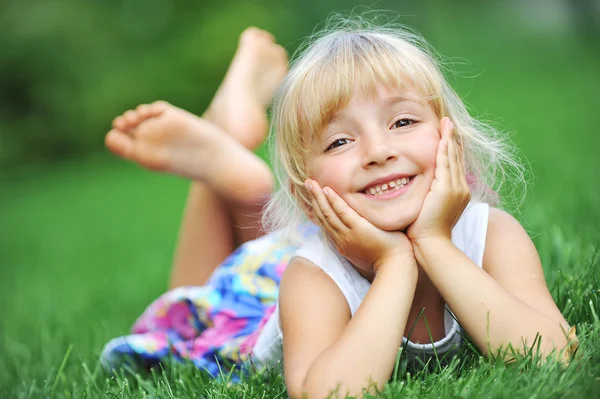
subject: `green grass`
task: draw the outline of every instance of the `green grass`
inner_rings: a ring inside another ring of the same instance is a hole
[[[68,163],[49,171],[34,169],[15,178],[5,180],[3,187],[10,187],[0,201],[2,259],[0,301],[2,308],[0,347],[0,398],[53,397],[79,398],[84,397],[128,398],[161,397],[195,398],[200,397],[286,397],[282,377],[275,373],[251,377],[241,385],[229,386],[225,375],[221,381],[212,381],[191,366],[170,364],[165,372],[143,376],[131,375],[124,369],[119,376],[106,374],[98,365],[98,354],[107,339],[126,333],[132,322],[150,301],[165,290],[171,256],[187,186],[186,182],[169,177],[153,175],[128,165],[102,158]],[[533,355],[509,366],[467,354],[447,368],[407,376],[401,366],[397,381],[386,386],[382,397],[394,397],[401,392],[408,397],[587,397],[600,390],[600,294],[598,252],[600,236],[597,230],[592,234],[593,221],[576,229],[552,225],[553,215],[546,211],[543,203],[529,207],[528,214],[534,215],[530,229],[540,232],[534,239],[544,262],[547,280],[558,305],[570,322],[577,324],[581,341],[580,358],[565,370],[553,363],[539,368],[532,366]]]

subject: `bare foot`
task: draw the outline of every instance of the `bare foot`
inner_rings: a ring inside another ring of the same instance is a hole
[[[288,57],[285,49],[274,42],[274,37],[268,32],[255,28],[248,28],[241,34],[238,48],[224,79],[204,116],[211,121],[226,131],[239,142],[247,148],[254,149],[264,140],[268,130],[268,123],[266,115],[266,106],[287,72],[287,65]]]
[[[178,175],[206,183],[226,200],[242,204],[249,204],[263,201],[271,192],[273,184],[271,172],[263,161],[214,124],[160,100],[152,104],[144,104],[126,112],[113,121],[113,129],[106,134],[105,145],[115,154],[149,169]]]

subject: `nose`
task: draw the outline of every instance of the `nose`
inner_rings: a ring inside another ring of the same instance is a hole
[[[389,161],[397,159],[398,155],[396,148],[386,139],[385,134],[381,134],[370,135],[363,139],[364,151],[364,167],[382,166]]]

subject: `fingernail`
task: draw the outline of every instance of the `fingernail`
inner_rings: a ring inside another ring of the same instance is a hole
[[[304,184],[305,184],[305,186],[308,190],[312,190],[312,188],[311,184],[309,180],[306,180]]]
[[[324,189],[323,187],[323,193],[327,196],[329,196],[331,193],[329,187],[325,187]]]

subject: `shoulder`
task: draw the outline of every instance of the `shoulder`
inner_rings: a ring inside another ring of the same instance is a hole
[[[490,207],[487,228],[486,241],[483,262],[483,267],[488,273],[492,274],[499,273],[508,268],[512,268],[513,262],[519,259],[519,263],[527,265],[536,266],[540,265],[539,257],[536,249],[528,234],[518,221],[511,215],[505,211],[497,208]]]
[[[501,209],[489,206],[489,218],[488,229],[492,229],[497,228],[504,229],[511,228],[522,230],[524,233],[524,230],[520,223],[513,216],[507,212]]]
[[[505,211],[495,208],[491,208],[489,217],[483,265],[484,270],[495,280],[508,291],[525,303],[568,327],[556,305],[547,287],[540,258],[534,244],[526,231],[516,219]]]
[[[511,215],[505,211],[497,208],[490,207],[487,225],[486,242],[483,263],[484,269],[489,272],[493,272],[493,270],[502,259],[515,257],[524,258],[534,263],[539,263],[539,257],[536,249],[532,241],[527,233],[520,223]]]
[[[281,281],[279,299],[280,307],[283,313],[289,304],[291,306],[298,304],[309,305],[316,300],[321,303],[324,301],[329,304],[330,303],[339,308],[346,309],[349,316],[350,312],[346,299],[338,286],[326,272],[309,260],[303,257],[293,257],[284,272]]]
[[[335,342],[340,336],[351,317],[349,306],[344,296],[335,283],[324,271],[305,258],[296,257],[291,260],[282,277],[279,298],[280,319],[283,338],[284,378],[289,391],[301,392],[302,384],[311,365],[319,355]]]

